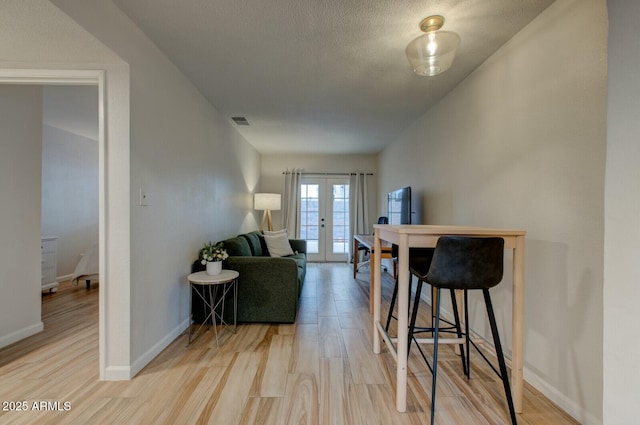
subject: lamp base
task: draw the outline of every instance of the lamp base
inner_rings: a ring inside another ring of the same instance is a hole
[[[273,231],[272,223],[271,214],[270,210],[264,210],[261,223],[260,226],[260,230],[262,231],[264,230],[265,220],[267,223],[267,227],[268,225],[267,231]]]

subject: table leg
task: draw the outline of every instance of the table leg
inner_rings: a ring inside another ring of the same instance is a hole
[[[370,313],[374,312],[373,311],[373,287],[374,278],[375,274],[380,272],[380,267],[377,267],[378,262],[381,261],[381,255],[376,255],[377,251],[370,253],[370,261],[369,265],[370,269]]]
[[[238,283],[238,279],[233,280],[234,290],[234,334],[236,333],[237,327],[237,301]]]
[[[381,271],[379,268],[374,271],[372,284],[370,281],[370,308],[373,307],[373,350],[375,354],[379,354],[381,350],[380,337],[379,331],[377,325],[380,321],[381,297]],[[376,257],[380,261],[381,249],[380,250],[381,245],[378,228],[375,230],[374,245],[374,251],[371,255],[371,258]]]
[[[353,255],[353,278],[356,279],[357,273],[357,269],[359,258],[359,253],[358,249],[359,247],[359,243],[354,236]]]
[[[209,291],[210,303],[212,311],[211,319],[216,341],[216,346],[219,347],[218,334],[217,329],[215,307],[215,300],[217,297],[217,291],[218,285],[209,285]],[[213,286],[213,296],[212,293],[211,286]]]
[[[513,297],[512,320],[512,346],[511,385],[515,411],[522,414],[523,408],[523,389],[524,325],[524,236],[517,236],[516,241],[516,246],[513,252]]]
[[[193,303],[193,292],[194,288],[192,284],[190,282],[189,289],[190,295],[189,300],[190,298],[189,309],[189,320],[188,327],[189,325],[188,344],[190,344],[191,343],[192,331],[193,313],[192,315]]]
[[[408,283],[409,275],[409,266],[408,261],[409,255],[408,236],[404,234],[400,235],[398,250],[398,294],[397,296],[398,306],[397,310],[398,314],[397,348],[396,391],[396,408],[398,412],[406,412],[407,390],[407,371],[408,349],[408,327],[409,293]]]
[[[209,302],[207,299],[207,287],[196,285],[190,284],[191,293],[190,296],[190,308],[189,337],[189,344],[191,344],[198,335],[200,331],[206,324],[206,323],[213,314],[213,309],[211,304],[210,287],[209,290]],[[193,331],[192,316],[192,302],[193,292],[194,290],[203,303],[203,312],[204,318],[202,322],[195,331]],[[207,315],[207,308],[209,308],[210,313]],[[202,291],[202,293],[200,292],[199,287]]]

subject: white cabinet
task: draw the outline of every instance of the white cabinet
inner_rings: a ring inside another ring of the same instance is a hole
[[[42,238],[41,243],[41,290],[48,290],[51,292],[56,292],[58,287],[57,276],[57,238],[54,237]]]

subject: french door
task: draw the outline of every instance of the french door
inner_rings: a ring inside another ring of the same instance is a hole
[[[300,232],[301,238],[307,240],[307,256],[309,261],[322,262],[333,262],[348,261],[350,239],[349,218],[349,179],[345,178],[303,178],[301,186],[300,218],[301,216]]]

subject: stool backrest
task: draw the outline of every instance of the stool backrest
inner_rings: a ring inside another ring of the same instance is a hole
[[[496,285],[502,281],[504,257],[504,238],[486,237],[442,236],[438,240],[426,280],[430,284],[437,287],[443,287],[455,289],[487,289]]]

